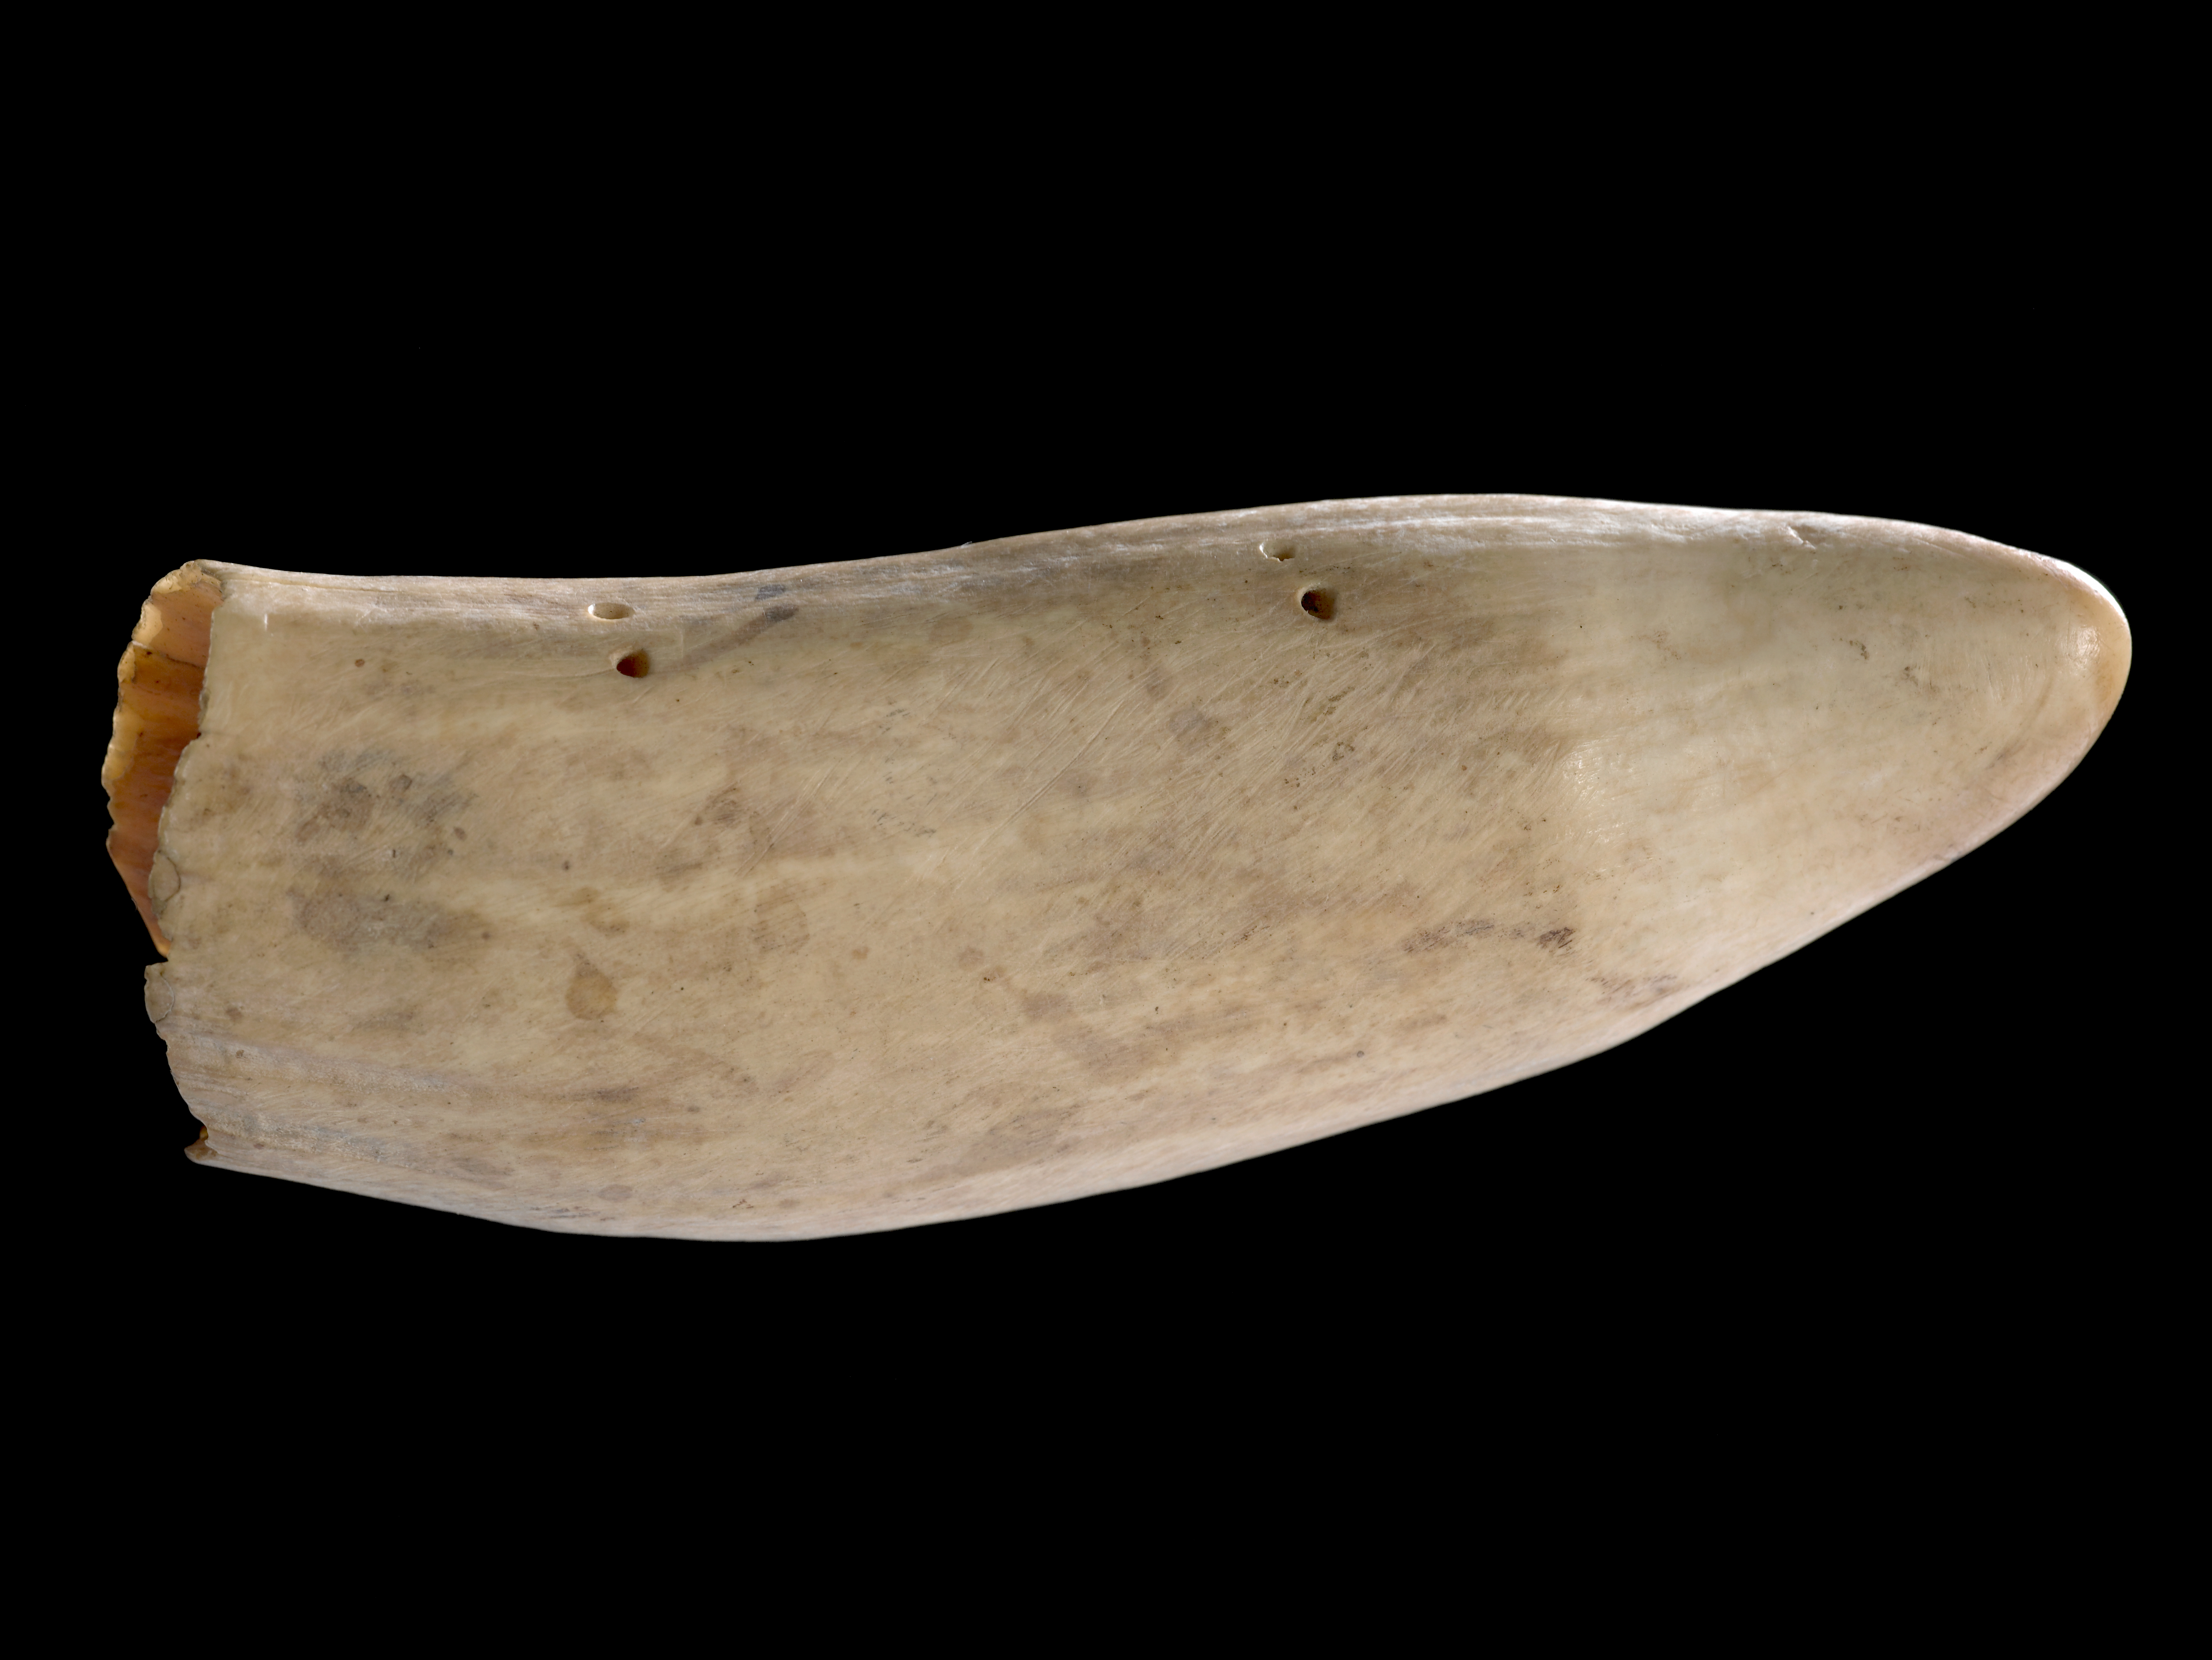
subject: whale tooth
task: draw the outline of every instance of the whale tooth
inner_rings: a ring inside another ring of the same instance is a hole
[[[1328,502],[1091,527],[927,553],[712,578],[533,581],[341,577],[197,561],[157,583],[126,654],[107,767],[114,857],[164,956],[146,991],[208,1163],[547,1229],[718,1238],[802,1237],[892,1228],[1073,1198],[1201,1170],[1492,1089],[1617,1044],[1831,929],[1993,836],[2064,778],[2111,716],[2128,673],[2130,635],[2112,597],[2074,568],[1954,532],[1870,519],[1516,496],[1440,496]]]

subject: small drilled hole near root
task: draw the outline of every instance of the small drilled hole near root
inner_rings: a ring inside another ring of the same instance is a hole
[[[1334,597],[1328,590],[1318,588],[1303,590],[1298,598],[1298,603],[1302,610],[1318,619],[1327,621],[1333,618],[1335,608]]]
[[[1258,548],[1261,556],[1273,562],[1285,562],[1293,557],[1296,551],[1295,546],[1288,543],[1276,542],[1262,542]]]
[[[595,602],[588,607],[588,614],[598,620],[620,620],[634,616],[633,607],[619,602]]]
[[[616,660],[614,666],[618,673],[630,678],[644,678],[650,671],[649,655],[643,650],[636,650],[624,654]]]

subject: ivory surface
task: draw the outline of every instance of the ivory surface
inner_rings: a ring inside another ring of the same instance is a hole
[[[164,581],[212,611],[196,738],[140,708],[194,648],[191,606],[149,603],[109,757],[118,865],[137,870],[167,961],[148,970],[147,997],[211,1164],[547,1229],[722,1239],[802,1237],[891,1228],[1043,1203],[1189,1173],[1491,1089],[1623,1042],[1939,868],[2024,812],[2075,765],[2112,712],[2128,671],[2130,633],[2110,595],[2070,566],[1947,531],[1881,520],[1504,496],[1325,502],[1032,535],[951,550],[699,580],[500,581],[316,576],[201,561]],[[173,738],[174,788],[134,855],[126,815]]]

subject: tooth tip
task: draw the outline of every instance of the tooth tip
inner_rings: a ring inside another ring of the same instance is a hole
[[[2132,634],[2124,611],[2115,596],[2094,576],[2063,561],[2045,559],[2045,565],[2072,589],[2078,623],[2075,644],[2076,655],[2094,658],[2100,728],[2112,712],[2122,694],[2131,663]]]
[[[2132,636],[2126,616],[2116,597],[2094,575],[2067,562],[2047,556],[2014,550],[2015,556],[2029,562],[2066,591],[2068,614],[2061,621],[2060,649],[2068,667],[2087,684],[2092,725],[2086,741],[2093,741],[2112,715],[2122,696],[2131,665]]]

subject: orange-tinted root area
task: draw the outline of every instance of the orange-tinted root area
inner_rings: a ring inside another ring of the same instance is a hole
[[[106,847],[158,949],[167,958],[171,948],[157,921],[149,887],[157,850],[160,816],[171,791],[179,756],[198,733],[200,693],[208,658],[210,617],[222,600],[220,585],[194,562],[160,580],[149,597],[118,667],[118,698],[102,775],[112,824]]]

